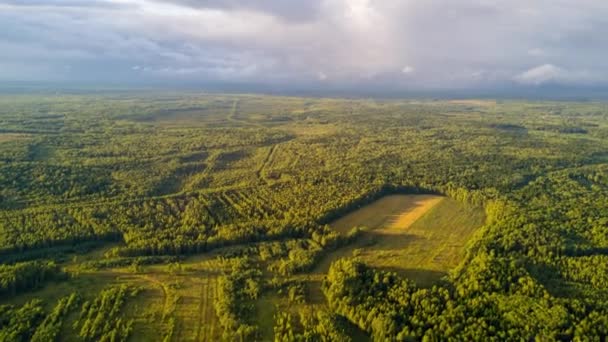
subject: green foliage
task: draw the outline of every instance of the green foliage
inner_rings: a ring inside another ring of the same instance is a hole
[[[0,341],[29,341],[36,330],[39,323],[44,317],[44,313],[40,300],[33,300],[18,308],[12,306],[4,305],[0,306]]]
[[[332,309],[369,333],[375,341],[396,340],[418,340],[442,338],[460,340],[534,340],[577,339],[583,336],[603,339],[608,328],[606,320],[599,319],[608,313],[606,303],[583,303],[575,300],[567,301],[552,299],[543,287],[526,274],[525,270],[511,263],[500,261],[490,254],[479,258],[473,267],[467,269],[471,276],[456,280],[456,289],[449,286],[420,289],[410,282],[397,276],[393,273],[373,270],[356,261],[344,259],[335,262],[331,267],[323,287],[324,292]],[[568,303],[584,307],[582,313],[579,307],[568,307]],[[592,320],[596,325],[588,325]]]
[[[390,193],[440,193],[463,203],[486,207],[488,221],[469,244],[467,257],[446,281],[431,288],[422,288],[385,270],[373,270],[354,262],[337,262],[331,270],[323,287],[332,311],[297,318],[288,313],[278,314],[276,328],[278,340],[344,340],[337,312],[378,340],[603,340],[607,337],[608,173],[608,111],[605,104],[502,101],[459,102],[441,101],[314,99],[246,95],[160,94],[126,94],[63,96],[0,96],[0,295],[4,299],[62,276],[56,264],[38,259],[66,262],[65,255],[89,244],[118,244],[107,257],[85,262],[85,270],[125,267],[140,272],[140,265],[181,262],[181,256],[222,248],[226,258],[240,256],[249,258],[275,277],[294,277],[309,270],[330,251],[358,239],[359,229],[343,236],[324,226],[340,216]],[[215,305],[227,339],[250,339],[258,336],[253,303],[262,290],[262,275],[250,266],[239,265],[234,272],[220,277]],[[82,340],[126,340],[132,325],[118,314],[132,290],[112,287],[84,305],[77,327]],[[72,304],[57,302],[56,314],[45,315],[41,303],[33,301],[19,307],[2,306],[0,340],[54,339],[61,318]],[[285,288],[294,305],[303,305],[300,287]],[[172,336],[180,324],[167,319],[167,336]],[[176,277],[189,271],[174,263],[170,272]]]
[[[59,300],[53,309],[40,324],[31,338],[31,342],[41,342],[56,341],[60,335],[61,330],[65,316],[75,308],[78,302],[78,296],[74,293],[69,296]]]
[[[32,261],[28,262],[17,263],[13,265],[4,265],[0,264],[0,297],[15,295],[16,293],[41,287],[45,281],[63,279],[67,276],[60,270],[58,265],[51,261]]]
[[[298,318],[288,312],[279,312],[275,318],[274,337],[274,342],[307,341],[340,342],[348,342],[352,339],[348,336],[342,323],[337,316],[322,310],[314,312],[301,312]]]
[[[87,301],[82,305],[79,318],[74,324],[74,328],[79,330],[79,337],[84,341],[126,341],[132,330],[133,320],[126,320],[121,317],[121,311],[127,299],[137,295],[137,290],[124,285],[109,288],[104,290],[92,301]]]
[[[255,313],[255,307],[251,302],[259,297],[261,289],[260,282],[261,272],[253,267],[247,259],[236,259],[229,274],[222,276],[218,279],[218,290],[214,304],[218,318],[224,330],[223,336],[225,340],[249,341],[257,338],[258,334],[258,327],[252,324]]]

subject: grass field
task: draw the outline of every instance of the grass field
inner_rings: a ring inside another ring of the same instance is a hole
[[[445,198],[434,195],[390,195],[381,198],[376,201],[346,215],[336,220],[330,224],[332,228],[341,233],[347,233],[353,226],[364,226],[368,228],[373,229],[389,226],[399,229],[405,229],[432,207]]]
[[[479,208],[466,206],[449,198],[432,195],[391,195],[383,198],[343,217],[333,222],[331,226],[339,232],[343,233],[355,226],[364,226],[369,229],[354,243],[331,253],[323,259],[315,269],[315,273],[325,273],[333,261],[341,257],[356,256],[371,266],[395,271],[412,279],[421,285],[430,285],[446,274],[462,260],[467,242],[475,230],[484,224],[485,213]]]

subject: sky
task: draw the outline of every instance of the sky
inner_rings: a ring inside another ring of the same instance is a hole
[[[608,1],[601,0],[158,0],[0,0],[0,81],[113,82],[128,84],[227,84],[260,85],[289,88],[376,89],[414,90],[561,87],[604,87],[608,85]]]

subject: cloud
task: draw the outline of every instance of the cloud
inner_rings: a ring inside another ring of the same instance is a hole
[[[484,88],[503,85],[528,86],[551,83],[579,85],[608,83],[608,34],[608,2],[597,0],[424,0],[199,0],[0,0],[0,48],[3,64],[11,67],[0,69],[0,80],[28,79],[117,81],[180,80],[219,82],[225,81],[290,86],[331,84],[337,86],[383,89],[407,89]]]
[[[549,82],[554,82],[565,76],[566,72],[562,69],[551,64],[546,64],[530,69],[516,76],[515,79],[517,81],[525,84],[529,84],[538,85]]]
[[[409,74],[415,71],[415,69],[411,66],[407,65],[405,66],[401,69],[401,72],[404,74]]]
[[[48,7],[67,8],[71,7],[74,8],[121,8],[130,7],[128,2],[119,2],[103,0],[1,0],[0,5],[8,5],[16,7],[37,7],[50,8]]]
[[[176,0],[156,0],[156,2],[176,5],[188,7],[195,9],[209,9],[229,11],[252,11],[265,13],[289,21],[307,21],[314,20],[320,13],[320,8],[322,1],[316,0],[295,1],[275,0]]]
[[[551,64],[546,64],[529,69],[513,78],[520,83],[530,85],[556,84],[569,85],[588,85],[596,83],[601,83],[605,76],[600,73],[595,74],[585,70],[567,70]]]

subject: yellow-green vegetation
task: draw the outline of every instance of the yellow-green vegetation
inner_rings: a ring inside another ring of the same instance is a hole
[[[319,263],[316,270],[323,273],[328,271],[330,263],[341,257],[356,257],[370,266],[394,271],[411,279],[422,285],[430,285],[460,263],[465,255],[465,246],[475,230],[484,224],[485,216],[482,208],[463,204],[449,198],[432,195],[391,195],[380,199],[349,214],[331,223],[332,227],[344,234],[351,227],[363,226],[367,228],[360,238],[351,244],[332,252]]]
[[[317,311],[328,311],[321,289],[321,285],[331,264],[341,258],[354,256],[360,261],[374,268],[394,271],[424,286],[433,285],[464,259],[467,242],[477,228],[484,224],[485,214],[482,208],[464,204],[443,196],[419,194],[415,195],[396,194],[382,197],[351,212],[330,223],[331,228],[344,235],[356,227],[365,227],[363,232],[351,243],[323,255],[311,271],[283,280],[292,283],[273,295],[267,295],[257,301],[259,326],[267,327],[271,314],[288,313],[292,315],[313,315]],[[365,336],[357,327],[350,326],[347,335],[360,340]],[[262,334],[268,341],[273,336],[265,329]]]
[[[608,108],[602,103],[466,100],[462,101],[335,99],[218,94],[117,92],[109,94],[0,96],[0,341],[58,340],[79,341],[128,340],[153,341],[266,340],[289,341],[408,340],[604,340],[608,334],[608,153]]]
[[[353,211],[330,223],[330,226],[337,231],[344,234],[354,227],[359,226],[366,227],[373,230],[384,229],[384,233],[398,232],[406,229],[435,205],[443,200],[443,197],[434,195],[388,195]]]
[[[217,276],[226,268],[226,263],[214,255],[160,265],[139,265],[135,262],[125,267],[106,267],[99,269],[92,269],[91,259],[103,254],[104,249],[80,256],[81,262],[71,262],[66,267],[72,278],[68,281],[54,282],[43,288],[9,299],[5,303],[16,305],[22,305],[34,299],[41,299],[49,306],[72,293],[78,293],[81,301],[94,299],[97,294],[110,286],[128,286],[139,291],[136,295],[127,300],[128,304],[124,306],[120,316],[123,321],[128,321],[132,336],[131,340],[140,341],[170,340],[177,341],[206,341],[219,339],[223,333],[218,323],[213,303],[217,292]],[[77,319],[77,314],[68,314],[63,325],[61,337],[70,340],[79,340],[79,330],[72,328]]]
[[[8,142],[18,140],[26,139],[30,138],[30,136],[26,134],[12,133],[4,133],[0,132],[0,142]]]

